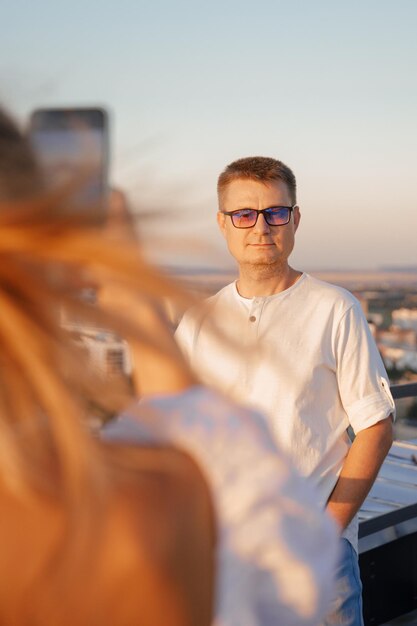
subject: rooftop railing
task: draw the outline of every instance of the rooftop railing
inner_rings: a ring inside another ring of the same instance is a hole
[[[417,381],[412,383],[398,384],[394,384],[390,387],[392,395],[394,399],[398,399],[412,397],[417,397]]]
[[[416,592],[417,568],[417,440],[409,441],[395,441],[363,508],[369,512],[375,507],[375,515],[361,520],[359,527],[359,555],[363,588],[364,626],[391,625],[413,626],[417,625],[417,596]],[[402,384],[394,384],[390,387],[394,400],[417,397],[417,382]],[[401,619],[391,623],[396,617]]]

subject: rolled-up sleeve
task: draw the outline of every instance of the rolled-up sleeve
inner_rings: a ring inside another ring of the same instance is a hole
[[[365,317],[358,302],[355,302],[347,311],[339,322],[335,343],[336,367],[340,397],[350,423],[355,433],[371,426],[385,419],[391,415],[395,418],[395,405],[390,391],[387,373]]]

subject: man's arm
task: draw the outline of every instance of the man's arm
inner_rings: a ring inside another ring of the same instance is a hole
[[[329,498],[326,509],[342,529],[346,528],[357,512],[365,499],[375,480],[381,465],[392,444],[392,415],[368,428],[358,432],[346,457],[338,480]]]

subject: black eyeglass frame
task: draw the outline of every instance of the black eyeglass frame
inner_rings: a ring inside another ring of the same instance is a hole
[[[289,223],[291,218],[291,214],[298,205],[294,204],[293,206],[281,206],[269,207],[265,209],[260,210],[254,209],[240,209],[232,211],[219,211],[223,214],[231,217],[232,225],[236,228],[241,229],[245,229],[252,228],[256,225],[259,215],[262,214],[266,222],[269,226],[276,227],[283,226]],[[237,226],[234,222],[233,217],[238,213],[243,211],[249,211],[257,213],[255,221],[252,225],[248,226]],[[288,209],[288,220],[280,224],[271,224],[268,220],[268,211],[275,210],[278,209]]]

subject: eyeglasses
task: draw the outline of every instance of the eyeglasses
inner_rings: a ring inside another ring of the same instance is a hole
[[[230,216],[234,227],[239,228],[250,228],[256,225],[259,214],[262,214],[267,224],[271,226],[280,226],[285,225],[290,222],[291,213],[297,205],[290,206],[292,207],[280,206],[267,208],[262,210],[250,209],[244,209],[232,211],[222,211],[223,214]]]

